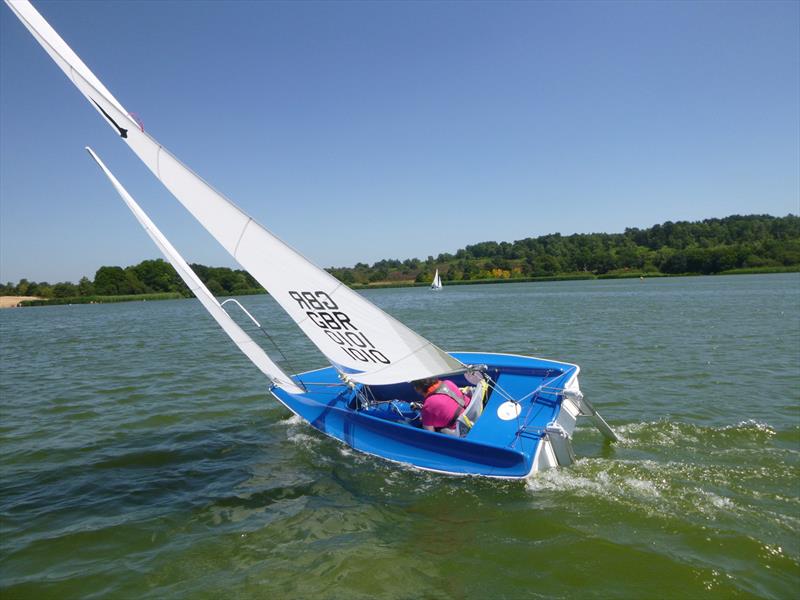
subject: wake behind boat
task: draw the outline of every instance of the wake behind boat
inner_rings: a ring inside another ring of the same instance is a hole
[[[90,152],[143,227],[199,300],[241,350],[270,381],[270,391],[284,405],[319,430],[360,451],[419,468],[447,473],[519,479],[539,470],[573,462],[571,439],[578,416],[590,416],[607,439],[616,439],[610,428],[580,392],[577,365],[516,355],[443,351],[301,256],[205,182],[148,135],[27,0],[6,0],[7,4],[112,129],[199,222],[267,290],[331,364],[325,369],[289,376],[231,318],[160,231],[95,154]],[[419,398],[411,382],[445,377],[469,392],[458,420],[457,436],[420,429]]]

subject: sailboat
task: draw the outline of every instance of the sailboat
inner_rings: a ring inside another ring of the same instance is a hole
[[[483,352],[445,352],[309,261],[254,220],[188,168],[146,132],[27,0],[5,0],[8,6],[116,134],[132,150],[176,198],[271,295],[326,358],[330,366],[289,376],[229,315],[213,295],[93,151],[89,151],[131,211],[209,313],[267,379],[271,395],[318,430],[359,451],[411,467],[448,474],[519,479],[541,470],[574,462],[571,440],[579,416],[588,416],[608,440],[616,440],[615,434],[580,390],[577,364],[518,355]],[[470,391],[468,402],[458,420],[457,436],[421,429],[419,401],[412,382],[426,378],[447,379]]]
[[[441,278],[439,274],[438,268],[437,268],[433,279],[430,288],[433,290],[438,290],[442,289],[442,283]]]

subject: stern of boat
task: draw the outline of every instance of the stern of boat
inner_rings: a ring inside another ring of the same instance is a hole
[[[580,389],[577,371],[574,376],[567,384],[563,390],[559,415],[545,429],[544,434],[534,457],[532,473],[560,466],[570,466],[575,460],[575,456],[572,446],[572,437],[577,424],[578,417],[588,417],[592,419],[595,425],[609,441],[618,441],[617,437],[605,421],[597,412]]]

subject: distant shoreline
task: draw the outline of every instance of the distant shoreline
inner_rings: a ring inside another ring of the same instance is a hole
[[[179,299],[187,297],[177,292],[168,292],[166,293],[154,293],[112,296],[89,296],[46,298],[35,296],[0,296],[0,309],[4,308],[82,304],[103,304],[125,302],[139,302],[157,300]]]
[[[624,273],[608,273],[604,274],[582,273],[577,273],[539,277],[525,277],[493,278],[443,281],[444,286],[517,283],[540,283],[564,281],[584,281],[622,279],[654,279],[684,277],[775,274],[800,272],[800,264],[787,267],[763,267],[747,269],[736,269],[709,274],[699,273],[690,273],[672,274],[657,272],[643,272],[635,271]],[[421,283],[410,281],[397,281],[395,282],[378,282],[370,284],[352,284],[348,287],[355,290],[406,287],[428,287],[430,283]]]
[[[9,308],[14,308],[19,306],[21,302],[25,301],[29,301],[46,300],[45,298],[34,296],[0,296],[0,309]]]
[[[639,273],[604,275],[593,274],[531,278],[513,278],[462,280],[444,282],[446,287],[451,286],[517,283],[543,283],[559,281],[589,281],[615,279],[655,279],[681,277],[690,277],[795,273],[800,272],[800,266],[782,268],[752,269],[738,269],[710,275],[691,273],[677,275],[658,273]],[[0,296],[0,309],[8,308],[38,306],[49,306],[69,304],[96,304],[177,299],[185,297],[177,293],[154,293],[137,295],[80,297],[68,298],[47,298],[32,296]],[[359,290],[417,287],[428,287],[429,283],[421,283],[410,281],[397,281],[395,282],[378,282],[367,285],[352,284],[350,289]]]

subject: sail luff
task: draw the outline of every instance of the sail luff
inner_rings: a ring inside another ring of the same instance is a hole
[[[277,365],[269,357],[257,343],[233,320],[174,247],[116,178],[92,149],[88,147],[86,149],[107,177],[117,192],[158,248],[173,266],[178,274],[209,313],[237,346],[273,383],[291,393],[300,393],[304,391]]]
[[[334,366],[351,377],[353,381],[376,384],[406,381],[465,369],[464,365],[313,264],[254,220],[188,168],[149,135],[134,124],[125,110],[69,47],[26,0],[5,0],[20,19],[75,85],[141,160],[180,202],[273,297]]]

